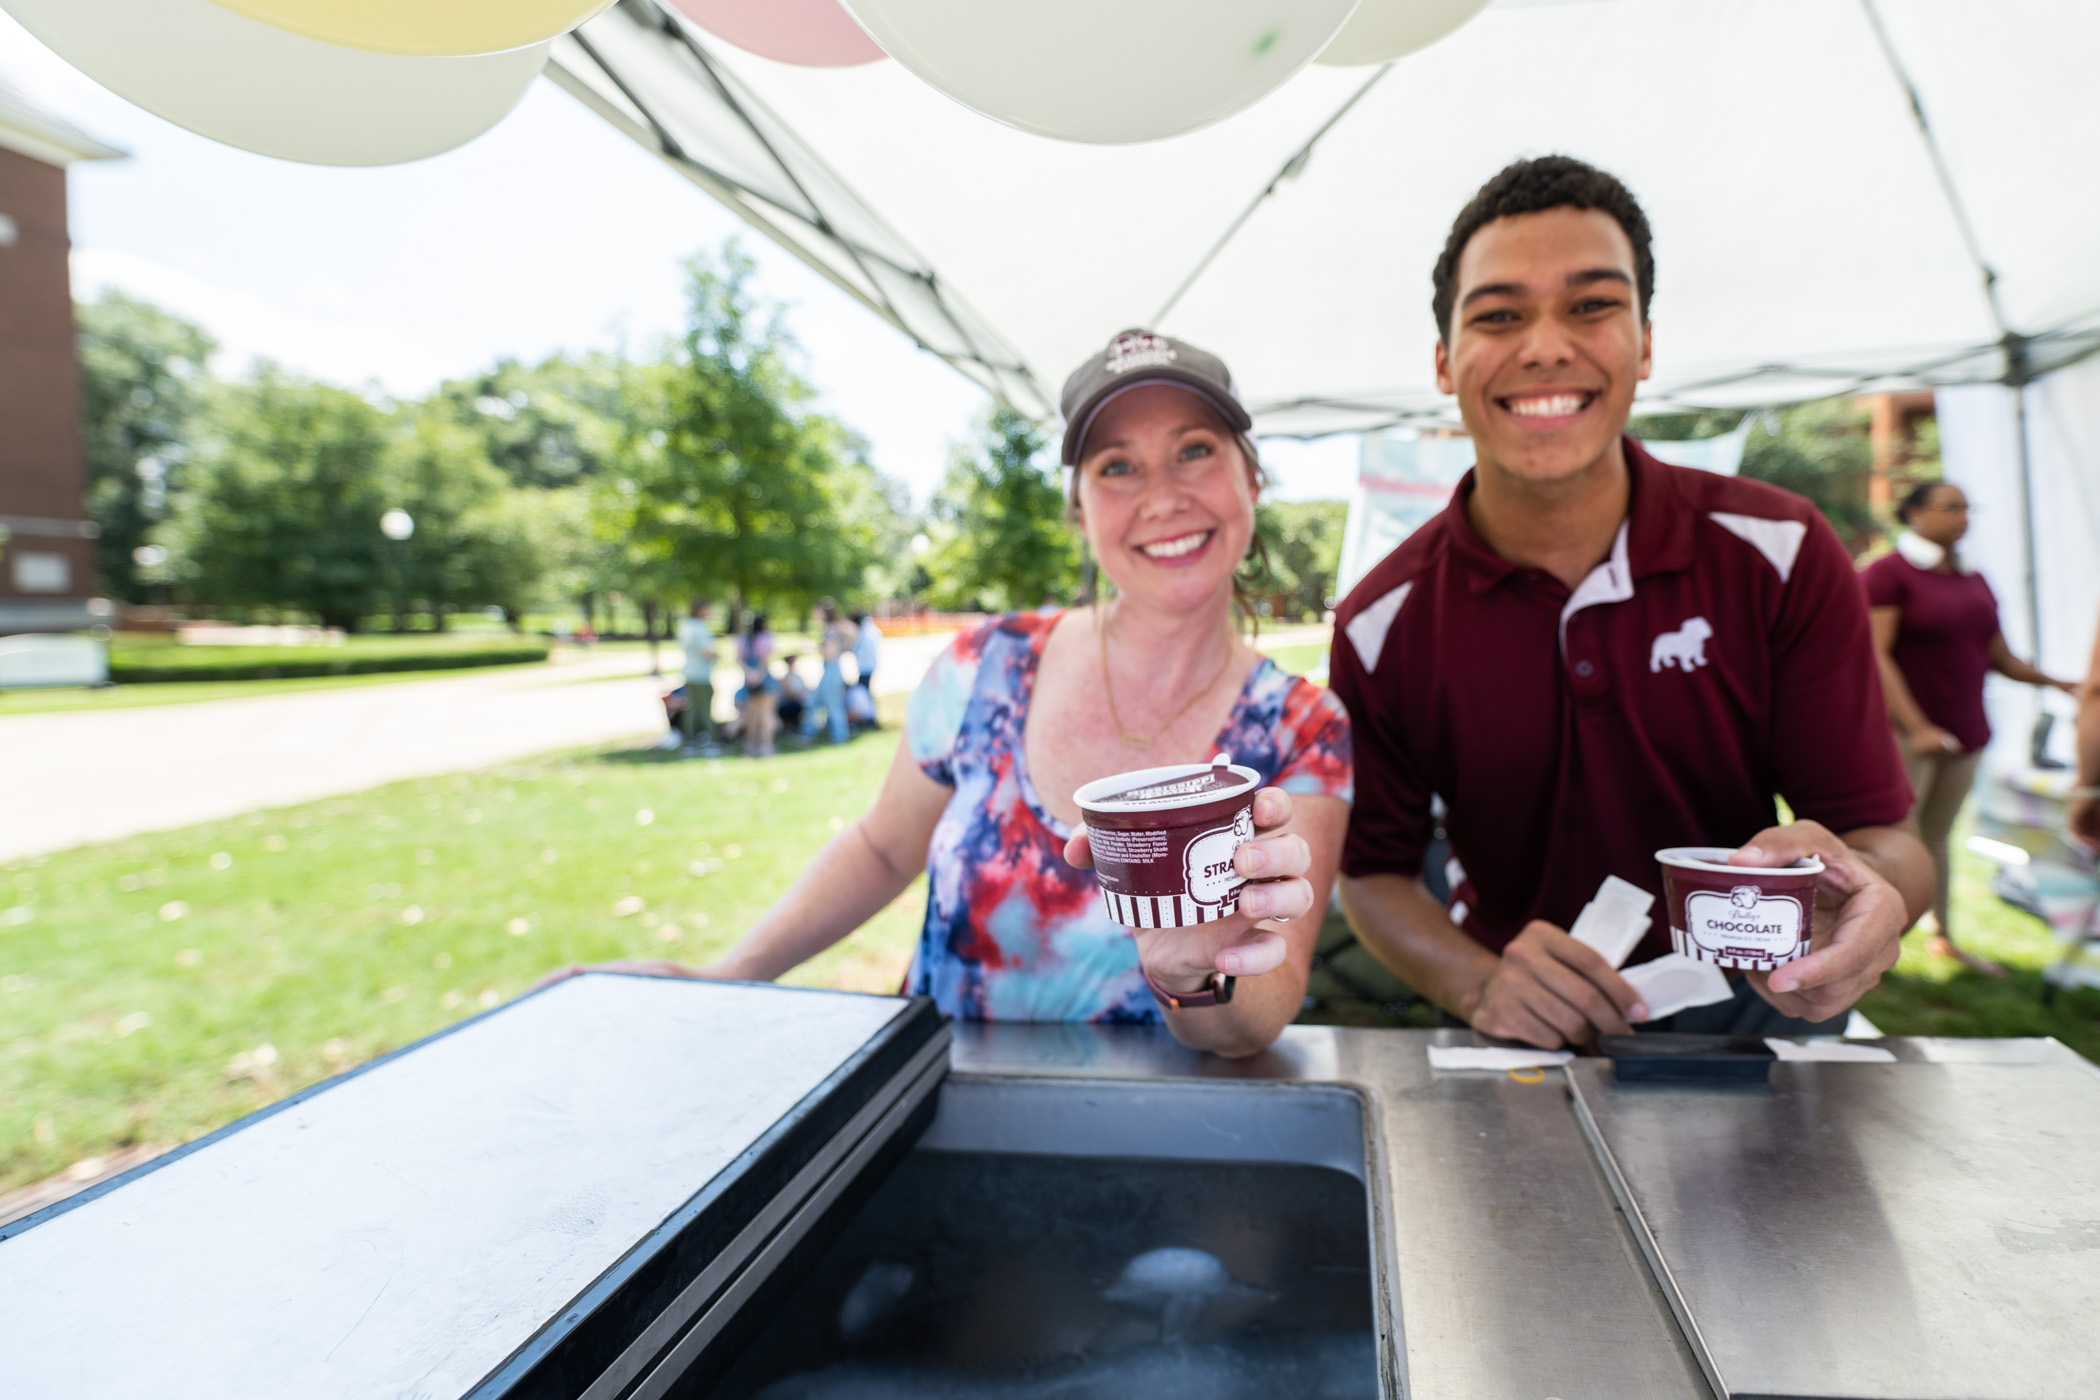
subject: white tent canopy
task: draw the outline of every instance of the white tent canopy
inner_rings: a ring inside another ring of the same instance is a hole
[[[555,79],[915,338],[1025,409],[1047,413],[1066,371],[1121,327],[1150,324],[1216,349],[1232,363],[1263,433],[1313,435],[1449,414],[1431,379],[1430,270],[1454,214],[1482,180],[1512,158],[1558,150],[1623,176],[1648,208],[1657,241],[1655,404],[1763,404],[1858,389],[1991,382],[2040,374],[2100,348],[2100,185],[2083,168],[2100,143],[2100,4],[2060,0],[1502,0],[1446,41],[1383,69],[1310,68],[1249,110],[1196,134],[1133,148],[1069,145],[1000,126],[957,105],[891,61],[846,69],[793,68],[739,52],[645,0],[625,0],[555,48]]]

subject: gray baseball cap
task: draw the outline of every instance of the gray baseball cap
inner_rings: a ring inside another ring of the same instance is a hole
[[[1061,416],[1064,424],[1061,461],[1075,467],[1088,430],[1103,406],[1121,393],[1143,384],[1164,383],[1188,389],[1204,397],[1237,432],[1249,432],[1253,421],[1236,394],[1228,367],[1219,357],[1183,341],[1142,329],[1127,329],[1111,339],[1105,350],[1092,356],[1068,377],[1061,394]]]

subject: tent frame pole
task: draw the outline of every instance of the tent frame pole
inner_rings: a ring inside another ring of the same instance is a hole
[[[2003,340],[2007,370],[2004,382],[2013,390],[2024,556],[2024,590],[2029,632],[2029,649],[2035,665],[2040,665],[2042,652],[2041,612],[2034,491],[2029,433],[2027,394],[2033,376],[2025,337],[2009,332]]]
[[[1925,105],[1884,24],[1875,0],[1860,0],[1864,13],[1908,106],[1962,238],[1980,274],[1987,309],[2000,334],[2005,370],[2000,382],[2013,389],[2023,528],[2025,598],[2033,655],[2038,665],[2041,652],[2041,622],[2031,460],[2027,427],[2026,387],[2035,377],[2029,352],[2030,338],[2011,329],[2002,305],[1997,271],[1985,253],[1926,112]]]

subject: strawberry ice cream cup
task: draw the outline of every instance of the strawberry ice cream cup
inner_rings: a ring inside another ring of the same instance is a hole
[[[1254,837],[1253,803],[1261,782],[1259,773],[1221,756],[1212,764],[1182,764],[1134,770],[1085,784],[1074,795],[1082,810],[1105,907],[1112,920],[1134,929],[1189,926],[1221,919],[1237,911],[1244,880],[1232,863],[1238,846]]]
[[[1678,953],[1725,968],[1768,971],[1805,956],[1810,951],[1816,884],[1825,866],[1812,856],[1782,868],[1728,865],[1733,848],[1685,847],[1659,850],[1672,943]]]

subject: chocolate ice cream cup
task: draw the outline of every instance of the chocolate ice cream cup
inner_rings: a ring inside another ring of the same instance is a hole
[[[1820,860],[1810,856],[1784,868],[1728,865],[1733,848],[1683,847],[1659,850],[1672,943],[1677,953],[1726,968],[1768,971],[1806,955],[1810,951],[1816,886],[1824,867]]]
[[[1254,837],[1253,802],[1261,784],[1261,774],[1221,756],[1214,764],[1182,764],[1134,770],[1088,783],[1074,793],[1089,834],[1094,864],[1108,915],[1118,923],[1136,929],[1189,926],[1220,919],[1237,911],[1243,879],[1232,862],[1239,845]]]

